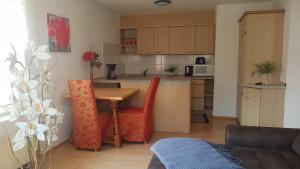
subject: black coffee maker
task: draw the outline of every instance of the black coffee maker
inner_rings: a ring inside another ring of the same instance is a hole
[[[116,68],[116,64],[106,64],[107,72],[107,79],[117,79],[115,72]]]
[[[185,76],[193,76],[193,66],[185,66]]]

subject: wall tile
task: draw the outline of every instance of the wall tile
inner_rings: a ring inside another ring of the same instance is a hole
[[[119,75],[125,74],[125,65],[123,64],[117,64],[116,73]]]
[[[142,74],[143,72],[147,67],[148,70],[147,74],[161,74],[166,75],[170,74],[163,71],[169,66],[172,65],[177,66],[177,70],[176,74],[180,75],[184,75],[184,70],[186,65],[193,65],[196,58],[196,57],[203,56],[201,55],[196,56],[190,55],[152,55],[148,56],[130,55],[126,55],[122,57],[123,62],[125,66],[125,73],[128,74]],[[214,63],[213,59],[214,60],[213,56],[204,55],[209,63]]]
[[[162,74],[162,65],[160,64],[154,65],[155,67],[155,74]]]
[[[162,57],[165,57],[162,55],[155,55],[155,64],[162,64]]]
[[[173,73],[165,72],[165,68],[166,69],[171,66],[176,66],[177,68],[175,72],[176,75],[183,75],[184,73],[184,69],[185,65],[179,65],[169,64],[166,64],[162,65],[162,73],[161,74],[165,75],[169,75]]]
[[[141,64],[155,64],[155,56],[153,55],[144,55],[146,56],[141,56],[140,63]]]
[[[141,56],[137,55],[124,55],[124,63],[127,64],[140,64],[140,62]]]
[[[193,64],[193,56],[187,55],[188,56],[184,55],[165,55],[167,56],[163,56],[162,59],[162,64],[184,64],[188,65]]]

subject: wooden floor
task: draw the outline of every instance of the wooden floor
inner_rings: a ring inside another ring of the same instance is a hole
[[[71,144],[65,144],[57,148],[52,152],[52,156],[51,167],[53,169],[146,169],[152,156],[150,149],[151,145],[157,140],[161,138],[174,137],[186,137],[203,139],[217,143],[224,143],[225,131],[225,127],[229,124],[236,124],[236,120],[222,119],[213,119],[211,124],[193,124],[191,130],[191,134],[176,133],[154,132],[153,138],[149,144],[124,143],[121,149],[116,148],[111,145],[104,145],[102,149],[98,152],[89,151],[81,150],[77,150],[73,148]]]

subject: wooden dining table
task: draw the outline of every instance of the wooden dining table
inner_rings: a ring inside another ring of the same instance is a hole
[[[113,130],[114,134],[113,139],[113,143],[114,143],[116,147],[120,148],[121,146],[121,142],[122,142],[120,134],[119,122],[117,112],[117,108],[118,102],[125,100],[129,98],[139,92],[139,90],[138,89],[130,88],[94,88],[95,94],[95,98],[101,100],[105,100],[110,101],[111,109],[112,107],[113,119]],[[66,94],[65,98],[70,98],[70,94]]]

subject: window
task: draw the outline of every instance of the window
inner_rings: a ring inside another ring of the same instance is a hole
[[[0,0],[0,19],[1,23],[0,30],[0,73],[1,80],[0,87],[0,121],[7,120],[11,107],[9,97],[11,95],[10,80],[11,76],[9,70],[9,62],[5,61],[9,53],[13,51],[11,45],[13,45],[16,50],[18,58],[20,61],[24,62],[25,58],[24,56],[24,52],[26,48],[27,38],[27,30],[24,9],[22,0]]]

